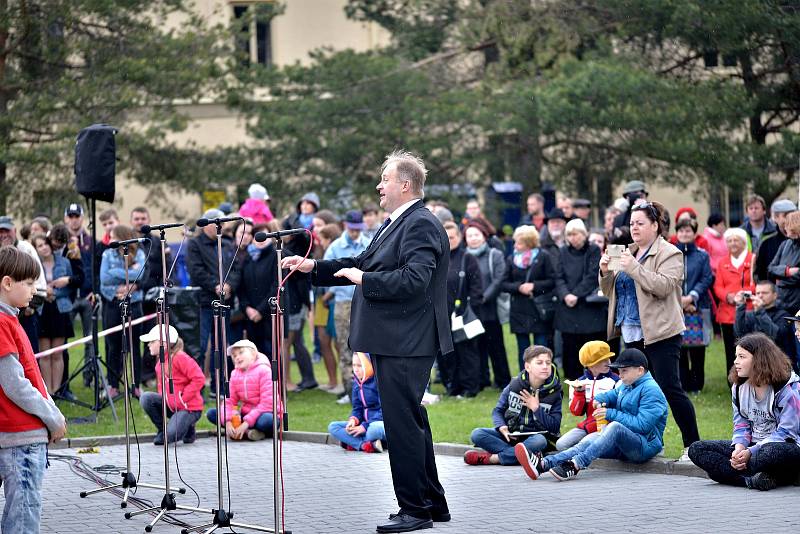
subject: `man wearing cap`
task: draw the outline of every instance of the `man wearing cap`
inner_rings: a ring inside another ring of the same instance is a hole
[[[172,443],[182,439],[187,444],[196,441],[195,425],[201,416],[204,404],[201,392],[205,382],[203,372],[193,358],[183,351],[183,343],[175,327],[169,326],[168,333],[162,328],[162,336],[157,324],[146,334],[140,335],[140,340],[147,344],[150,354],[154,356],[159,355],[161,340],[170,345],[165,352],[165,365],[170,371],[172,384],[167,395],[167,416],[169,420],[167,427],[167,442]],[[140,405],[156,427],[157,433],[153,441],[154,445],[164,445],[162,408],[163,396],[161,380],[162,366],[159,360],[155,369],[157,381],[157,392],[143,392],[140,398]]]
[[[663,435],[667,420],[668,408],[666,398],[648,370],[648,362],[644,353],[637,349],[625,349],[610,367],[618,370],[623,386],[595,396],[593,417],[599,421],[606,419],[609,423],[604,429],[589,435],[572,448],[544,458],[539,454],[528,455],[522,466],[529,477],[535,480],[548,470],[559,482],[574,478],[597,458],[607,458],[639,463],[645,462],[660,452],[663,447]]]
[[[64,214],[64,221],[70,234],[70,240],[77,246],[80,253],[84,276],[83,281],[77,293],[70,316],[73,323],[77,314],[80,318],[83,332],[87,334],[91,331],[92,325],[93,295],[92,240],[91,236],[84,227],[84,209],[79,203],[71,203],[66,208]],[[94,352],[93,342],[89,340],[84,345],[84,361],[89,362],[93,358]],[[83,382],[85,387],[91,386],[93,374],[91,366],[87,365],[83,372]]]
[[[611,238],[613,244],[630,245],[633,241],[630,235],[630,224],[631,210],[634,206],[646,201],[648,196],[645,183],[639,180],[631,180],[624,185],[622,195],[624,199],[628,202],[628,208],[622,213],[615,218]]]
[[[36,281],[35,285],[36,291],[36,296],[44,299],[47,293],[47,283],[45,277],[44,270],[38,255],[34,247],[29,242],[17,239],[16,229],[13,220],[11,216],[4,215],[0,217],[0,246],[13,246],[32,257],[37,263],[39,267],[39,276]],[[32,301],[31,304],[20,313],[19,320],[30,340],[34,353],[39,352],[39,347],[38,340],[39,336],[38,321],[38,315]],[[40,300],[40,306],[44,300]]]
[[[329,289],[334,296],[334,315],[336,331],[336,343],[339,356],[343,391],[346,394],[352,390],[353,371],[352,366],[352,352],[349,347],[348,342],[350,331],[350,323],[351,305],[355,288],[354,284],[345,286],[334,286]],[[345,232],[330,244],[324,255],[324,260],[337,260],[343,258],[353,258],[365,251],[369,241],[362,236],[362,232],[365,227],[362,213],[356,209],[346,212],[344,219]]]
[[[793,316],[787,316],[783,318],[790,323],[791,327],[794,331],[794,338],[798,344],[800,341],[800,310]],[[792,363],[793,368],[796,373],[800,372],[800,354],[797,354]]]
[[[768,273],[768,266],[777,253],[778,249],[787,238],[785,225],[788,214],[797,211],[797,207],[791,200],[785,199],[779,199],[774,202],[771,209],[772,219],[777,228],[776,232],[766,235],[762,235],[761,241],[757,249],[756,262],[754,273],[756,280],[770,280],[775,282],[776,278]]]
[[[551,256],[557,265],[560,258],[560,248],[566,245],[565,226],[566,228],[567,218],[564,213],[560,208],[554,208],[549,211],[545,220],[545,225],[541,231],[540,242],[540,248],[548,252]]]
[[[572,200],[573,216],[582,219],[584,223],[588,226],[590,226],[591,210],[591,202],[587,199],[580,198]]]
[[[213,334],[213,313],[212,302],[219,298],[219,283],[217,251],[216,224],[209,224],[201,228],[200,234],[188,241],[186,256],[187,266],[193,285],[201,288],[199,297],[200,305],[200,342],[201,353],[197,355],[198,361],[202,361],[209,345],[209,339]],[[240,281],[240,263],[234,262],[235,244],[223,238],[221,242],[223,275],[230,270],[228,277],[223,287],[223,305],[232,306],[234,295]],[[236,341],[231,338],[230,313],[225,313],[225,327],[228,343]],[[222,212],[216,209],[209,209],[201,217],[211,219],[223,217]],[[215,386],[214,373],[216,365],[211,352],[209,370],[212,380],[212,390]]]

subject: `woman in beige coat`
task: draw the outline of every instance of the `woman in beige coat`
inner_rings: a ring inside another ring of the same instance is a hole
[[[682,252],[660,237],[663,208],[660,204],[646,202],[632,208],[630,227],[633,243],[622,254],[620,261],[621,270],[614,272],[609,269],[610,258],[607,253],[601,257],[599,278],[602,291],[609,299],[609,310],[607,328],[608,339],[622,336],[626,347],[640,349],[647,355],[651,372],[667,399],[675,420],[681,431],[685,449],[699,438],[694,407],[681,386],[679,367],[684,322],[680,298],[684,269]]]

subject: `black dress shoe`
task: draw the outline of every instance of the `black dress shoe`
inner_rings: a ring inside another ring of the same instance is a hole
[[[378,525],[376,529],[378,533],[394,533],[409,532],[424,529],[428,529],[433,527],[433,521],[429,519],[421,519],[405,514],[402,513],[398,514],[392,514],[388,523],[382,525]]]
[[[431,517],[433,522],[448,522],[452,519],[448,510],[442,511],[431,510]],[[390,514],[388,519],[392,520],[400,514]]]

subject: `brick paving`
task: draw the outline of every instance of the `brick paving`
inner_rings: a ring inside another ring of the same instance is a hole
[[[706,479],[669,475],[615,472],[598,469],[586,470],[574,481],[559,483],[547,475],[534,483],[517,467],[467,467],[459,457],[438,455],[437,462],[454,521],[435,525],[433,532],[463,533],[472,532],[490,533],[561,532],[579,533],[739,531],[788,532],[796,525],[795,513],[800,492],[795,486],[764,493],[720,486]],[[296,533],[368,533],[395,508],[387,455],[346,452],[335,446],[287,441],[284,446],[284,467],[286,494],[286,528]],[[151,519],[147,514],[125,520],[117,498],[106,492],[82,500],[78,493],[94,486],[71,472],[67,464],[54,460],[45,477],[42,533],[117,533],[140,532]],[[233,508],[236,521],[272,527],[272,449],[270,441],[229,444]],[[177,446],[182,478],[200,494],[200,508],[216,507],[215,439],[199,439],[195,444]],[[147,442],[141,445],[142,468],[141,482],[161,483],[163,467],[162,449]],[[124,446],[102,446],[100,454],[81,455],[89,465],[124,465]],[[162,492],[141,488],[138,497],[160,501]],[[179,505],[198,506],[197,499],[190,492],[177,498]],[[181,518],[192,524],[205,523],[209,515],[193,514]],[[161,522],[153,532],[179,532],[181,528]],[[63,449],[54,453],[77,454],[74,449]],[[179,483],[173,462],[173,484]],[[108,478],[116,483],[117,475]]]

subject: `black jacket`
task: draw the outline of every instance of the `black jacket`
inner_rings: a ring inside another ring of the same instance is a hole
[[[145,254],[150,250],[150,255],[147,264],[147,269],[143,275],[139,285],[146,295],[149,289],[162,286],[162,268],[161,245],[159,237],[154,234],[148,234],[146,237],[150,240],[150,244],[144,244]],[[171,252],[167,251],[166,256],[166,262],[167,274],[169,274],[169,270],[171,266]]]
[[[762,237],[757,253],[755,269],[754,273],[756,281],[767,280],[776,282],[777,278],[769,273],[769,265],[776,255],[781,244],[788,239],[782,232],[779,231]]]
[[[334,278],[333,274],[342,268],[355,267],[364,271],[362,283],[356,287],[352,302],[349,344],[351,349],[384,356],[431,356],[453,352],[453,347],[449,316],[447,312],[447,276],[449,264],[449,241],[441,224],[420,199],[397,218],[357,257],[318,262],[313,284],[321,286],[348,285],[347,278]]]
[[[796,348],[793,323],[788,322],[785,317],[792,315],[786,311],[778,300],[773,307],[756,311],[747,311],[745,304],[736,306],[734,329],[737,339],[749,333],[760,332],[771,338],[790,358],[794,362],[794,357],[796,353]]]
[[[288,314],[293,315],[300,313],[304,305],[310,308],[311,276],[297,271],[285,282],[285,310],[288,310]],[[305,234],[301,234],[294,237],[291,242],[284,245],[284,257],[295,255],[304,256],[307,251],[308,243],[307,239],[298,240],[298,237],[308,236]],[[284,275],[288,274],[288,271],[284,271]]]
[[[780,246],[775,256],[769,265],[768,272],[776,278],[776,285],[778,289],[778,296],[789,315],[794,315],[800,308],[800,274],[792,275],[786,275],[787,268],[796,267],[800,267],[800,239],[786,239]]]
[[[203,232],[188,241],[186,255],[186,263],[193,286],[197,286],[201,288],[199,299],[201,306],[210,308],[211,302],[218,297],[214,291],[219,282],[217,258],[217,239],[209,238]],[[230,241],[222,239],[223,269],[223,277],[228,270],[234,258],[235,248]],[[240,272],[238,265],[234,265],[227,279],[227,283],[231,286],[232,292],[226,300],[226,304],[231,305],[233,294],[237,291],[240,280]]]
[[[552,257],[546,251],[539,249],[539,253],[527,269],[522,269],[514,265],[513,256],[508,258],[507,263],[506,278],[502,288],[511,294],[510,317],[510,328],[512,333],[527,333],[550,334],[552,330],[552,324],[542,322],[534,304],[534,299],[519,292],[519,286],[526,282],[532,282],[534,286],[533,297],[543,296],[548,297],[553,295],[557,272]]]
[[[490,321],[494,322],[498,321],[497,312],[497,299],[502,290],[501,286],[505,278],[506,268],[506,261],[503,253],[491,247],[487,246],[481,254],[474,256],[477,260],[480,269],[483,289],[482,302],[479,308],[473,305],[473,309],[483,322]]]
[[[269,304],[269,299],[277,294],[277,254],[273,245],[262,250],[258,260],[253,260],[249,254],[245,251],[242,266],[240,283],[237,292],[240,309],[244,312],[248,306],[256,309],[265,319],[269,318],[271,312]]]
[[[447,289],[448,315],[452,314],[454,310],[460,315],[465,308],[468,300],[474,312],[479,310],[482,302],[483,290],[480,267],[476,258],[466,252],[462,245],[450,252],[450,260],[447,278]],[[462,267],[464,274],[464,279],[460,295],[459,290]],[[455,301],[460,300],[460,305],[456,310]]]
[[[608,308],[607,302],[595,303],[587,303],[586,296],[596,296],[599,286],[598,278],[599,264],[601,253],[599,247],[587,241],[583,247],[578,250],[569,245],[560,249],[561,267],[556,283],[556,294],[558,298],[554,324],[555,328],[565,333],[578,334],[601,333],[605,336]],[[564,297],[568,294],[572,294],[578,297],[578,303],[570,309],[564,302]]]

